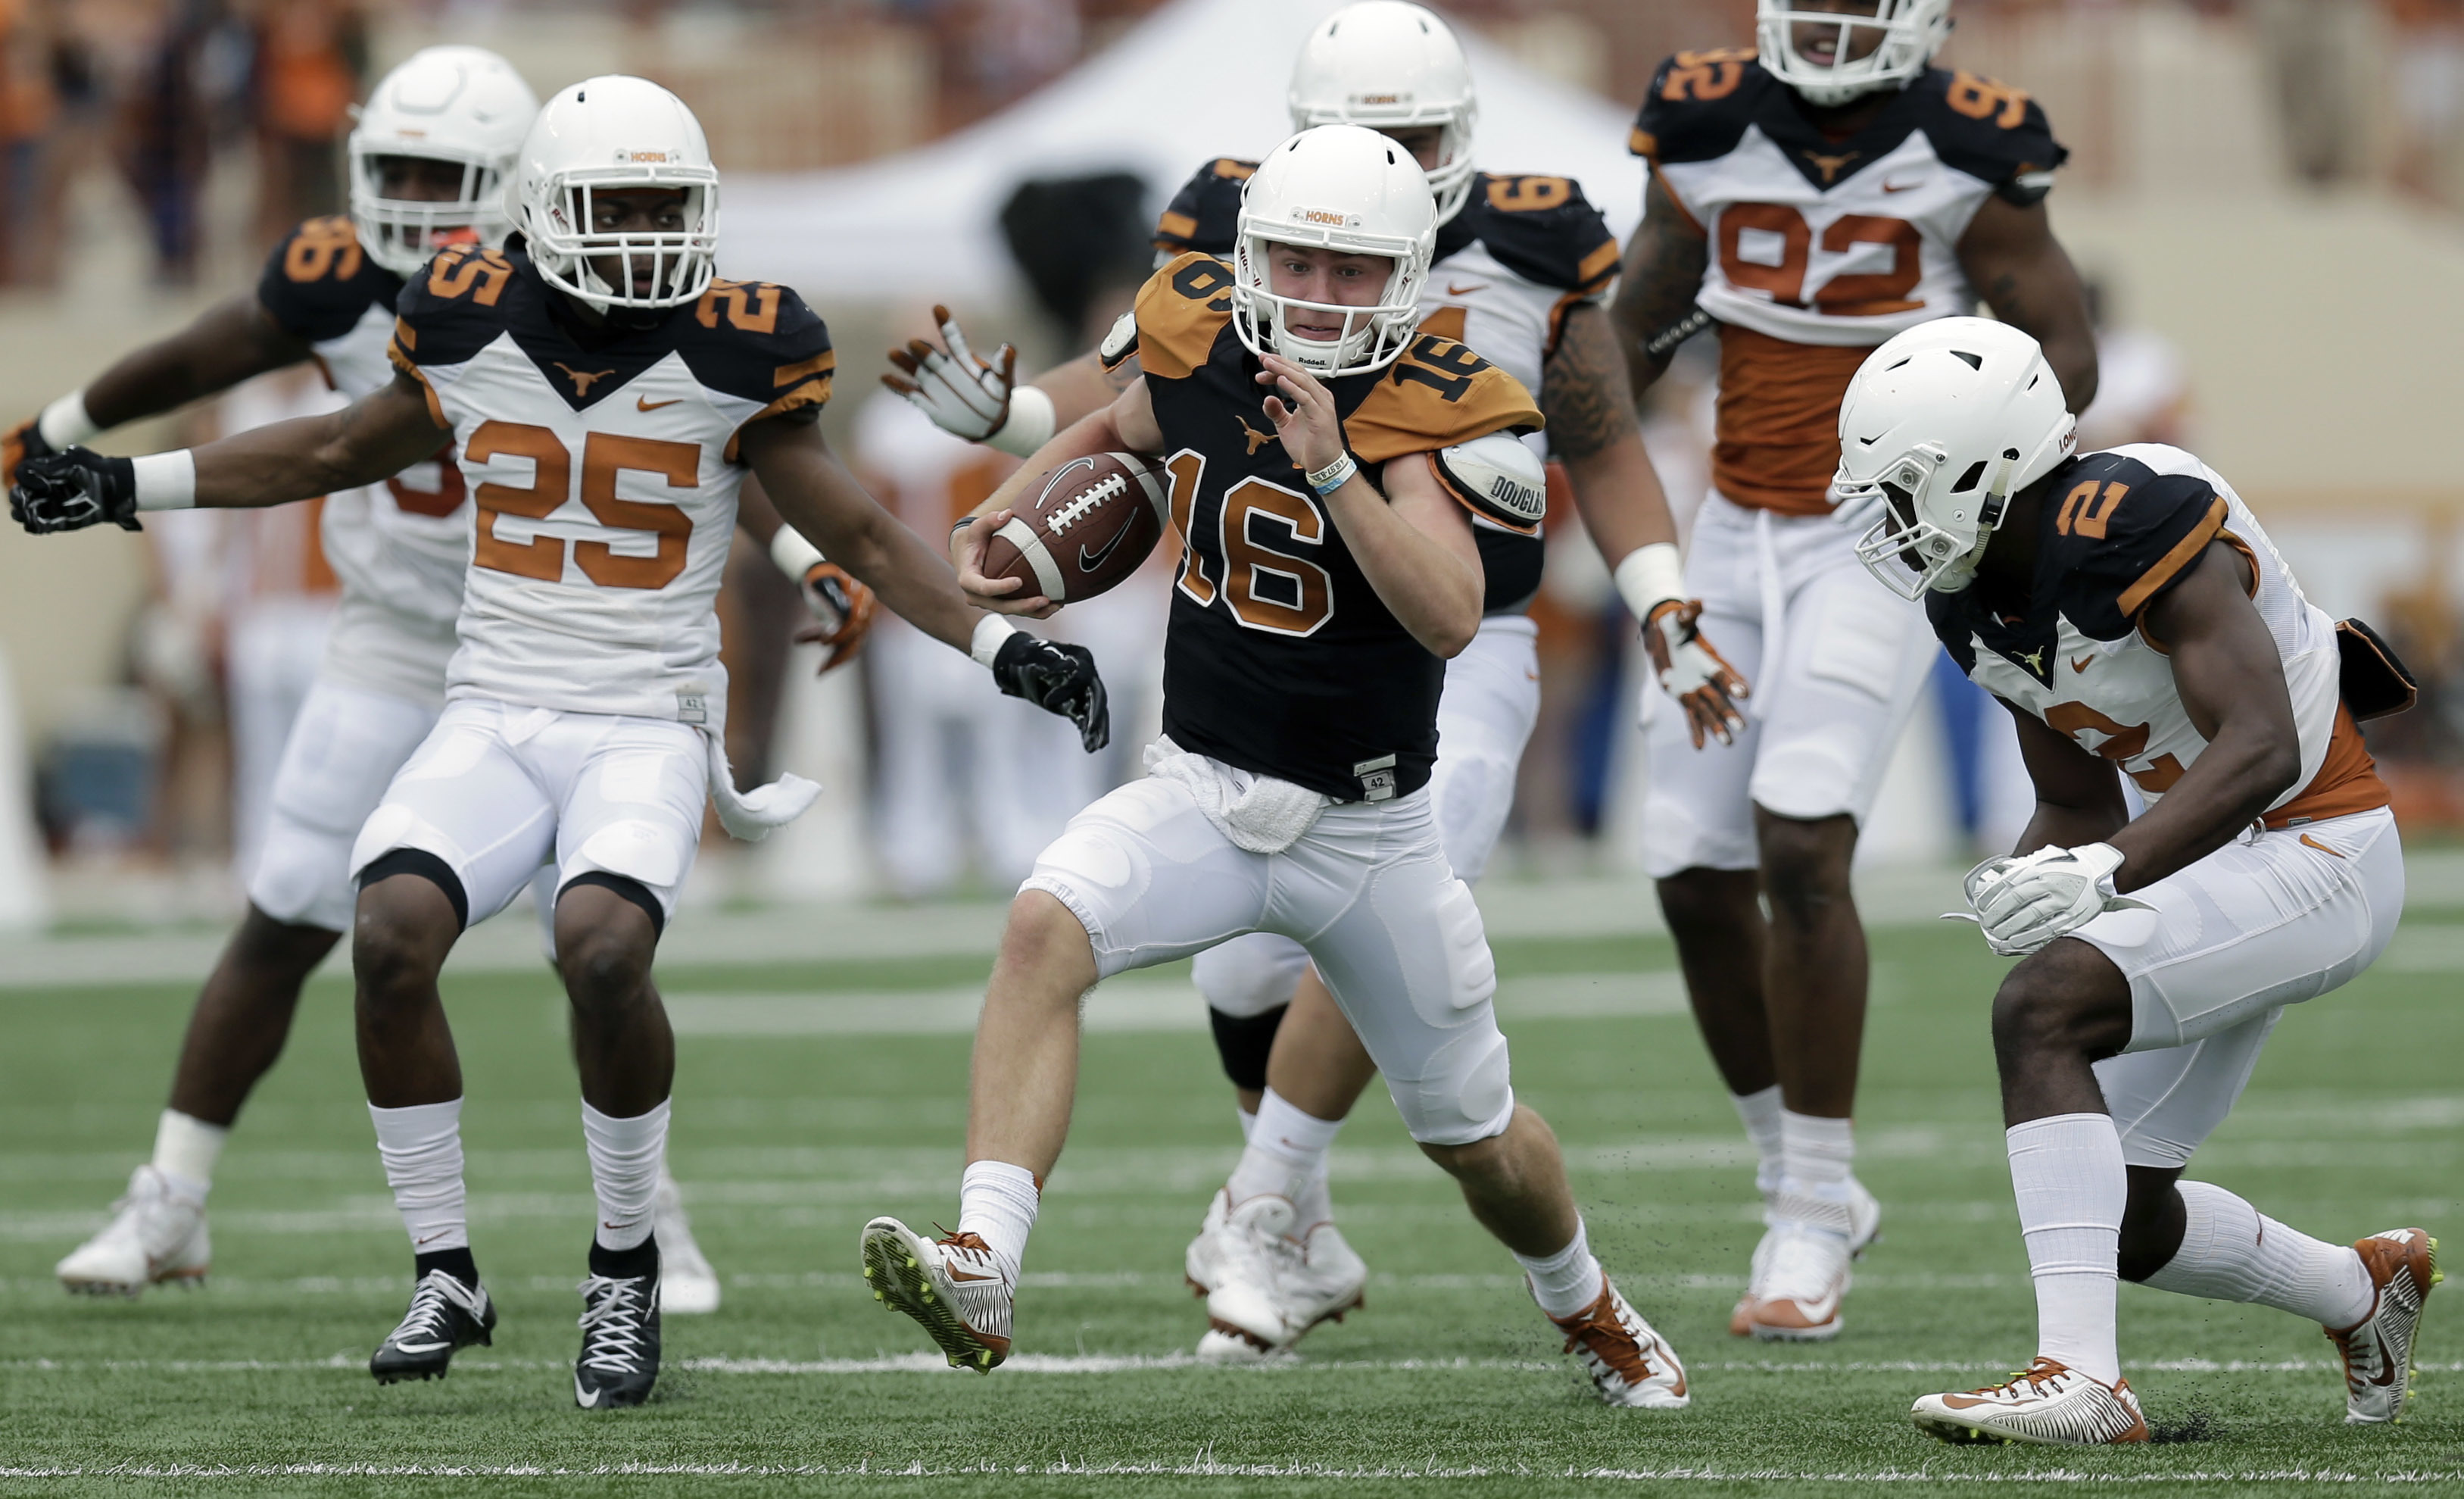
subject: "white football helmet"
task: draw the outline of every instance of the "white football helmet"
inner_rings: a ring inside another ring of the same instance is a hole
[[[362,245],[372,261],[400,276],[410,276],[438,250],[458,243],[500,244],[511,228],[503,188],[519,147],[540,106],[532,89],[507,60],[490,51],[467,45],[423,48],[379,81],[365,105],[358,108],[347,143],[350,212]],[[385,198],[380,160],[392,157],[429,158],[461,165],[462,187],[453,202]]]
[[[1443,224],[1462,209],[1473,181],[1471,147],[1477,104],[1468,64],[1453,33],[1440,17],[1422,7],[1400,0],[1364,0],[1332,13],[1312,32],[1295,62],[1287,98],[1296,132],[1329,124],[1353,124],[1378,130],[1432,125],[1442,126],[1440,165],[1427,171],[1428,185],[1437,201],[1437,221]]]
[[[1858,557],[1880,581],[1912,601],[1929,589],[1952,593],[1967,587],[2012,495],[2043,476],[2075,452],[2078,428],[2057,378],[2033,337],[2004,323],[1967,316],[1929,320],[1877,347],[1854,377],[1841,404],[1838,429],[1842,452],[1833,487],[1843,508],[1879,503],[1882,514],[1858,544]]]
[[[680,99],[656,83],[627,76],[602,76],[566,87],[544,106],[521,146],[511,199],[513,216],[544,280],[603,312],[611,307],[660,308],[687,303],[700,297],[713,279],[718,220],[718,180],[701,125]],[[591,197],[595,191],[649,187],[684,191],[684,228],[677,231],[594,232]],[[590,265],[593,257],[623,256],[624,280],[612,286]],[[652,270],[650,292],[634,294],[631,273],[645,256]]]
[[[1406,347],[1419,322],[1419,297],[1432,258],[1437,221],[1426,179],[1415,160],[1391,139],[1360,126],[1331,125],[1301,132],[1273,148],[1246,184],[1237,223],[1233,260],[1234,322],[1240,339],[1253,354],[1274,352],[1323,379],[1375,371],[1393,362]],[[1279,243],[1389,258],[1393,266],[1375,305],[1355,307],[1280,297],[1270,289],[1268,246]],[[1299,308],[1342,314],[1342,334],[1330,342],[1300,337],[1286,327],[1287,312]]]
[[[1759,60],[1765,69],[1815,106],[1837,106],[1869,93],[1904,88],[1924,73],[1951,32],[1950,0],[1865,0],[1868,9],[1859,14],[1801,7],[1796,0],[1757,0],[1757,41]],[[1798,27],[1829,28],[1832,55],[1828,62],[1810,59],[1796,49]],[[1853,52],[1875,32],[1882,33],[1869,55],[1852,58]]]

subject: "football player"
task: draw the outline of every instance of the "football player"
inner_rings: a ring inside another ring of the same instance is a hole
[[[407,285],[389,349],[394,378],[337,414],[276,425],[202,448],[130,461],[77,450],[22,463],[11,503],[37,532],[132,519],[144,509],[269,505],[372,481],[453,441],[477,511],[443,715],[385,790],[350,850],[359,1046],[379,1147],[417,1258],[411,1306],[370,1361],[381,1382],[443,1375],[456,1348],[486,1340],[496,1318],[469,1247],[461,1166],[459,1066],[436,987],[440,965],[464,928],[502,908],[543,862],[556,866],[555,943],[570,1004],[599,1223],[589,1251],[574,1397],[585,1408],[638,1404],[650,1393],[659,1362],[659,1250],[649,1216],[669,1114],[673,1042],[649,969],[695,852],[706,795],[737,836],[757,836],[802,811],[819,788],[796,779],[737,794],[721,750],[726,688],[713,606],[748,468],[782,516],[907,619],[990,665],[1004,689],[1076,718],[1090,748],[1107,737],[1101,686],[1084,654],[1018,634],[969,606],[945,562],[877,508],[834,461],[815,426],[835,361],[823,322],[786,287],[715,279],[719,182],[699,124],[675,96],[640,78],[604,77],[571,86],[547,103],[519,147],[510,197],[517,231],[501,249],[449,248]]]
[[[282,755],[265,846],[249,876],[250,910],[206,983],[192,1014],[151,1162],[138,1168],[109,1224],[60,1262],[55,1272],[71,1291],[135,1295],[150,1283],[202,1279],[210,1260],[206,1202],[215,1163],[248,1093],[279,1056],[305,980],[347,928],[355,894],[346,870],[352,838],[442,709],[469,548],[472,510],[450,443],[379,484],[334,494],[320,515],[320,542],[342,585],[337,626]],[[347,142],[351,216],[307,221],[271,254],[255,292],[227,301],[171,338],[134,353],[8,435],[5,483],[20,457],[48,454],[274,369],[313,361],[345,397],[364,396],[394,378],[386,358],[398,295],[437,249],[500,244],[508,229],[501,191],[539,101],[510,63],[483,49],[452,46],[425,49],[379,81]],[[676,1187],[661,1168],[659,1228],[669,1254],[661,1295],[669,1312],[715,1311],[721,1285],[693,1242]],[[791,529],[777,528],[782,562],[842,650],[860,640],[868,602],[839,570],[785,551],[803,543]]]
[[[1117,401],[1059,433],[952,536],[969,592],[1006,612],[1044,614],[1056,606],[982,574],[983,542],[1035,475],[1085,454],[1120,451],[1156,455],[1172,474],[1171,511],[1185,546],[1167,629],[1163,739],[1148,751],[1151,775],[1093,803],[1045,853],[1014,902],[977,1035],[968,1156],[957,1231],[929,1241],[890,1217],[866,1226],[864,1266],[877,1296],[921,1322],[954,1365],[988,1372],[1009,1354],[1015,1290],[1041,1188],[1063,1145],[1076,1080],[1079,997],[1102,978],[1198,954],[1241,932],[1271,931],[1302,942],[1387,1083],[1407,1127],[1524,1267],[1533,1292],[1611,1404],[1672,1409],[1686,1403],[1683,1370],[1593,1258],[1548,1126],[1515,1100],[1491,1003],[1496,980],[1476,906],[1440,844],[1429,792],[1443,666],[1477,635],[1485,583],[1470,515],[1529,524],[1544,482],[1537,456],[1516,437],[1542,421],[1521,385],[1459,343],[1416,328],[1437,228],[1435,203],[1420,166],[1395,141],[1357,126],[1331,124],[1279,144],[1248,182],[1230,263],[1194,252],[1157,270],[1108,344],[1113,363],[1136,352],[1142,372]],[[1265,1237],[1296,1244],[1294,1202],[1281,1196]]]
[[[2355,720],[2410,705],[2411,681],[2365,628],[2340,627],[2310,602],[2233,488],[2188,452],[2151,443],[2075,456],[2075,421],[2036,341],[2005,324],[1960,317],[1904,332],[1873,352],[1845,394],[1837,488],[1883,510],[1858,552],[1902,597],[1922,598],[1934,633],[1961,668],[2013,713],[2037,804],[2015,855],[1980,864],[1966,882],[1970,910],[1995,953],[2024,957],[2002,982],[1991,1012],[2012,1176],[2038,1306],[2036,1357],[2007,1383],[1917,1400],[1916,1423],[1944,1440],[2091,1444],[2147,1441],[2148,1431],[2116,1355],[2116,1276],[2189,1295],[2269,1305],[2322,1324],[2342,1356],[2350,1422],[2389,1422],[2402,1412],[2422,1301],[2436,1280],[2435,1243],[2419,1227],[2388,1230],[2343,1246],[2307,1237],[2214,1184],[2180,1179],[2194,1150],[2227,1116],[2284,1008],[2343,985],[2384,951],[2401,916],[2405,874],[2395,820]],[[2148,810],[2130,820],[2120,776],[2136,782]]]
[[[1636,618],[1646,622],[1661,682],[1703,734],[1730,734],[1744,686],[1695,629],[1666,502],[1640,441],[1623,363],[1600,300],[1618,258],[1615,239],[1577,184],[1555,176],[1492,176],[1472,165],[1477,99],[1466,58],[1446,23],[1417,4],[1372,0],[1336,11],[1314,30],[1296,61],[1287,92],[1295,129],[1347,122],[1378,130],[1415,155],[1437,199],[1439,222],[1431,273],[1420,288],[1421,330],[1462,342],[1536,393],[1549,430],[1527,440],[1564,460],[1580,513]],[[1193,967],[1250,1145],[1186,1253],[1186,1275],[1210,1300],[1200,1356],[1236,1361],[1287,1347],[1317,1323],[1358,1305],[1368,1269],[1335,1227],[1326,1178],[1328,1149],[1374,1071],[1297,940],[1261,932],[1206,951]],[[1447,666],[1431,794],[1441,840],[1456,875],[1476,883],[1510,811],[1520,760],[1539,708],[1534,626],[1527,614],[1544,565],[1541,518],[1473,515],[1486,582],[1478,634]],[[1022,453],[1116,394],[1094,356],[1011,389],[1011,354],[979,362],[952,325],[947,352],[921,343],[902,352],[894,385],[946,428]],[[1201,166],[1161,215],[1155,243],[1165,260],[1195,250],[1229,260],[1251,161],[1224,158]],[[1255,1232],[1253,1219],[1283,1214],[1277,1197],[1297,1207],[1292,1245]],[[1114,364],[1112,381],[1125,384],[1138,369],[1133,354]]]
[[[1629,244],[1614,308],[1638,390],[1652,385],[1686,336],[1716,325],[1722,353],[1711,492],[1693,521],[1683,591],[1704,601],[1705,626],[1756,690],[1746,726],[1731,738],[1707,744],[1693,723],[1646,697],[1645,866],[1657,884],[1701,1030],[1757,1152],[1766,1226],[1729,1330],[1768,1339],[1820,1340],[1837,1334],[1851,1260],[1879,1230],[1880,1208],[1852,1173],[1852,1122],[1869,966],[1848,876],[1858,834],[1935,655],[1917,608],[1871,588],[1854,561],[1855,529],[1832,518],[1838,399],[1868,350],[1917,322],[1970,312],[1981,295],[2002,320],[2038,337],[2076,410],[2096,393],[2095,349],[2079,276],[2050,230],[2043,200],[2065,153],[2026,94],[1929,61],[1949,32],[1949,0],[1757,0],[1759,50],[1681,54],[1659,69],[1631,141],[1650,165],[1643,221]]]

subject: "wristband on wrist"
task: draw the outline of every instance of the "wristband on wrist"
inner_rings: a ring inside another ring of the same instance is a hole
[[[191,450],[183,450],[135,458],[132,463],[137,507],[143,513],[194,508],[196,484],[195,461]]]
[[[1029,457],[1049,440],[1057,428],[1057,412],[1051,397],[1036,386],[1026,385],[1012,389],[1008,415],[1001,427],[985,438],[985,445],[1021,458]]]
[[[56,452],[88,442],[102,430],[91,420],[85,406],[84,391],[81,389],[58,398],[45,408],[36,422],[36,429],[44,440]]]
[[[1637,548],[1620,561],[1613,573],[1615,584],[1629,611],[1638,622],[1645,621],[1660,603],[1685,598],[1682,561],[1676,544],[1662,541]]]
[[[825,560],[824,554],[808,540],[791,526],[782,523],[773,537],[769,548],[771,560],[786,577],[801,584],[812,567]]]
[[[1329,496],[1357,474],[1358,466],[1351,454],[1346,452],[1333,462],[1307,474],[1307,482],[1321,498]]]
[[[972,658],[988,670],[993,667],[1001,647],[1010,636],[1020,631],[1002,615],[987,613],[979,620],[973,632],[969,652]]]

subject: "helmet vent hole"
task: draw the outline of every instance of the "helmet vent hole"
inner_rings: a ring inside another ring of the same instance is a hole
[[[2042,379],[2042,375],[2041,372],[2032,376],[2027,387],[2028,391],[2033,391]]]
[[[1911,362],[1911,358],[1903,358],[1887,366],[1886,371],[1894,371],[1904,366]]]
[[[1973,490],[1982,482],[1987,465],[1985,461],[1980,459],[1971,464],[1963,474],[1951,490],[1951,494],[1963,494]]]
[[[1973,369],[1981,372],[1982,356],[1971,352],[1961,350],[1950,350],[1953,356],[1965,362]]]

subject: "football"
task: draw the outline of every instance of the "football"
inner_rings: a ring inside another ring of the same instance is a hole
[[[1057,603],[1077,602],[1106,592],[1134,572],[1150,554],[1168,526],[1168,477],[1160,468],[1132,454],[1111,452],[1081,457],[1053,471],[1039,480],[987,544],[981,570],[990,578],[1017,577],[1028,595],[1039,594]]]

